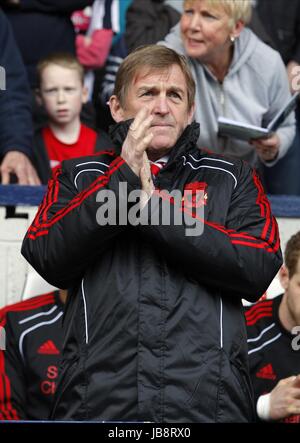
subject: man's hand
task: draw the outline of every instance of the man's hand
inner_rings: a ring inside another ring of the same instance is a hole
[[[15,174],[17,177],[19,185],[41,185],[40,181],[35,170],[27,156],[21,152],[17,151],[9,151],[4,157],[0,166],[0,171],[2,179],[2,184],[5,185],[10,183],[10,174]]]
[[[142,194],[140,204],[142,210],[146,204],[151,197],[152,194],[155,189],[154,185],[152,180],[151,171],[149,160],[146,152],[144,150],[143,157],[143,164],[140,171],[140,177],[142,185],[142,191],[144,191]]]
[[[279,420],[287,417],[291,415],[295,415],[300,414],[300,375],[283,379],[279,382],[271,392],[270,401],[270,411],[269,415],[272,420]]]
[[[280,139],[278,135],[274,133],[271,137],[263,139],[256,139],[251,141],[251,143],[256,149],[256,151],[259,157],[264,161],[274,161],[277,156],[279,151],[280,145]]]
[[[122,148],[121,156],[126,162],[132,170],[137,176],[140,176],[140,171],[144,163],[144,158],[143,154],[149,146],[150,143],[153,136],[153,134],[149,131],[153,117],[149,112],[147,108],[142,108],[137,114],[134,120],[130,126],[128,133]]]

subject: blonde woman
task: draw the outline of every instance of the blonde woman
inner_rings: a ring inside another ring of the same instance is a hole
[[[195,120],[200,123],[200,131],[199,146],[220,153],[236,156],[249,161],[254,167],[259,165],[258,157],[266,165],[271,166],[284,156],[292,142],[295,132],[294,114],[292,113],[270,138],[246,142],[232,138],[219,137],[217,119],[222,116],[257,126],[266,126],[288,100],[290,96],[288,81],[284,65],[279,54],[261,41],[251,30],[244,27],[251,19],[251,0],[185,0],[183,13],[180,22],[161,43],[187,56],[189,60],[197,87]]]

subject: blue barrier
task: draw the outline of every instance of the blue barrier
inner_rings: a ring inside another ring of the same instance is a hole
[[[300,218],[300,196],[282,195],[269,195],[268,197],[270,201],[273,214],[277,217]]]
[[[19,205],[26,206],[38,206],[42,200],[46,190],[46,186],[31,186],[9,185],[0,185],[0,206],[15,206]]]
[[[38,206],[42,200],[46,189],[46,186],[38,186],[0,185],[0,206],[15,206],[19,205],[26,206]],[[300,218],[300,196],[280,195],[270,195],[269,197],[273,213],[276,217],[291,217]]]

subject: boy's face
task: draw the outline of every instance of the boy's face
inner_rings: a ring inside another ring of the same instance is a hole
[[[58,125],[63,125],[68,124],[80,118],[81,105],[87,101],[87,92],[81,82],[80,76],[76,69],[63,67],[53,64],[49,64],[43,71],[41,76],[40,97],[47,113],[50,121]]]

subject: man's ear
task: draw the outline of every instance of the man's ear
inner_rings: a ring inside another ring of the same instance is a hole
[[[289,272],[286,266],[284,265],[283,264],[279,271],[279,277],[281,285],[283,288],[283,289],[287,290],[289,285]]]
[[[109,104],[108,102],[110,108],[111,114],[113,118],[117,123],[124,120],[124,112],[118,99],[117,96],[113,95],[112,95],[109,100]]]
[[[194,119],[195,108],[195,104],[194,102],[191,108],[188,112],[188,124],[191,124]]]

